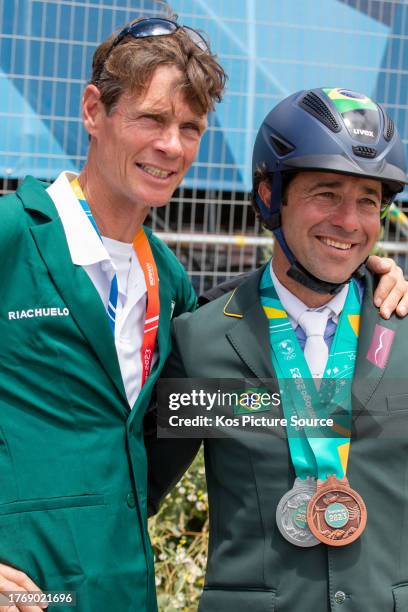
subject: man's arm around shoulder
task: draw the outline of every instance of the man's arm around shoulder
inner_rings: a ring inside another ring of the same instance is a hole
[[[157,438],[157,428],[160,410],[156,396],[144,420],[145,442],[148,464],[148,514],[151,515],[157,512],[162,501],[167,494],[175,485],[190,465],[197,453],[201,443],[201,439],[181,438]],[[184,379],[188,377],[180,352],[177,340],[177,321],[173,323],[172,343],[173,347],[162,373],[162,379]]]

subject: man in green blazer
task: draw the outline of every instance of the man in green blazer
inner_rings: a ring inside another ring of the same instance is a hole
[[[263,121],[254,147],[254,204],[263,221],[275,232],[275,246],[272,260],[248,277],[237,289],[174,321],[173,351],[162,374],[167,379],[207,379],[215,381],[213,388],[232,392],[222,379],[232,379],[237,388],[253,387],[281,397],[278,407],[270,402],[262,413],[250,404],[199,406],[193,414],[191,405],[182,414],[207,415],[205,457],[210,513],[210,535],[207,575],[199,612],[310,612],[387,612],[408,610],[408,546],[407,535],[408,499],[407,372],[408,320],[394,317],[382,321],[372,299],[377,279],[361,267],[379,234],[381,214],[407,182],[403,147],[392,121],[383,109],[362,94],[339,88],[298,92],[281,102]],[[200,439],[159,439],[150,436],[146,441],[150,468],[152,504],[179,476],[199,447]],[[163,434],[175,437],[164,403],[168,382],[159,391],[159,419]],[[293,427],[290,420],[311,417],[333,417],[333,426]],[[242,426],[244,416],[271,417],[263,428]],[[215,416],[227,414],[242,425],[217,428]],[[171,392],[177,391],[177,380],[171,382]]]
[[[170,318],[195,308],[196,296],[183,268],[169,248],[142,225],[151,207],[165,206],[193,161],[207,123],[207,114],[221,97],[226,76],[200,35],[170,19],[148,18],[136,21],[102,43],[95,52],[91,79],[83,94],[83,120],[90,139],[87,161],[78,178],[65,172],[50,186],[28,177],[16,192],[0,201],[1,304],[0,325],[0,547],[0,592],[34,589],[36,584],[45,591],[43,599],[28,607],[26,598],[9,600],[20,610],[34,612],[49,603],[49,609],[71,609],[58,594],[68,590],[76,599],[74,609],[82,612],[109,611],[155,612],[156,606],[153,560],[147,529],[146,496],[147,471],[142,422],[155,383],[170,350]],[[57,591],[57,599],[48,599],[48,591]]]
[[[95,51],[92,80],[85,90],[83,102],[84,124],[91,138],[87,163],[78,178],[63,172],[50,187],[29,177],[16,192],[0,202],[1,287],[0,346],[0,592],[33,590],[37,585],[45,591],[72,591],[76,597],[75,609],[82,612],[111,610],[152,612],[156,609],[152,556],[146,526],[146,459],[141,425],[153,387],[170,349],[170,318],[195,308],[195,295],[181,265],[167,247],[142,225],[150,206],[164,206],[195,157],[208,112],[223,90],[224,74],[198,34],[171,21],[146,19],[109,38]],[[393,307],[406,286],[393,269],[383,278],[382,307]],[[160,311],[148,316],[148,310],[156,301],[158,284]],[[16,608],[36,612],[40,607],[26,606],[20,598]]]

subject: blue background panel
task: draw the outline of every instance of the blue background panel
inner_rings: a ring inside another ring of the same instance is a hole
[[[408,3],[397,0],[295,0],[266,3],[260,0],[175,0],[172,4],[182,23],[205,30],[210,36],[212,47],[229,75],[227,94],[212,118],[196,163],[185,179],[185,186],[228,191],[249,191],[251,186],[251,151],[256,132],[264,116],[282,98],[297,90],[321,86],[340,86],[364,92],[385,105],[397,124],[406,146],[408,141],[407,101],[408,97]],[[0,134],[0,176],[20,178],[29,173],[52,180],[61,169],[79,168],[85,159],[88,140],[80,121],[80,104],[82,89],[90,74],[90,63],[97,44],[132,18],[140,16],[140,6],[148,13],[154,5],[153,1],[65,0],[17,0],[0,4]]]

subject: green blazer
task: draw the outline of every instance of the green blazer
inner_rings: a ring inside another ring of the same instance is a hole
[[[367,506],[368,518],[366,530],[355,543],[339,549],[321,544],[313,548],[299,548],[284,540],[276,525],[275,514],[278,501],[292,487],[295,477],[283,429],[276,428],[268,434],[231,432],[228,438],[206,439],[204,446],[210,510],[210,537],[205,587],[199,608],[200,612],[322,612],[334,611],[361,612],[406,612],[408,607],[408,385],[406,364],[408,356],[408,319],[383,321],[372,303],[372,278],[367,276],[361,320],[357,362],[353,384],[353,438],[350,452],[348,474],[351,486],[361,494]],[[277,392],[276,376],[271,364],[268,324],[258,299],[258,290],[262,269],[250,276],[236,291],[211,302],[193,314],[183,315],[174,322],[173,352],[163,372],[163,377],[257,379]],[[197,450],[200,440],[156,440],[152,435],[147,442],[150,471],[152,504],[156,505],[169,483],[174,483]],[[281,406],[263,415],[282,417]],[[393,337],[387,360],[386,338]]]
[[[0,199],[0,250],[1,256],[0,297],[0,561],[23,570],[44,590],[76,592],[77,610],[82,612],[109,611],[156,612],[156,603],[152,554],[147,531],[146,506],[147,471],[142,422],[154,385],[170,350],[170,318],[195,307],[195,296],[184,269],[168,248],[147,230],[160,278],[160,316],[158,336],[159,357],[131,412],[126,398],[113,339],[104,307],[97,292],[85,271],[72,263],[62,224],[43,184],[29,177],[16,193]],[[49,610],[73,609],[49,605]]]

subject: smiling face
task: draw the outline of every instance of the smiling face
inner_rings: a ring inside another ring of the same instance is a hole
[[[365,259],[376,242],[380,229],[380,213],[382,197],[382,189],[381,182],[377,180],[327,172],[300,172],[289,185],[286,200],[286,204],[282,206],[282,226],[287,243],[298,261],[312,274],[322,280],[337,283],[345,282]],[[275,272],[285,276],[288,268],[288,262],[278,244],[273,264]]]
[[[116,206],[146,208],[151,206],[158,207],[167,203],[197,155],[201,137],[207,125],[207,116],[197,114],[177,89],[177,84],[181,73],[173,66],[160,66],[155,71],[148,87],[141,97],[127,93],[122,95],[109,116],[98,96],[98,89],[93,85],[88,85],[84,98],[84,123],[91,137],[88,166],[97,175],[101,191],[105,197],[116,202]]]

